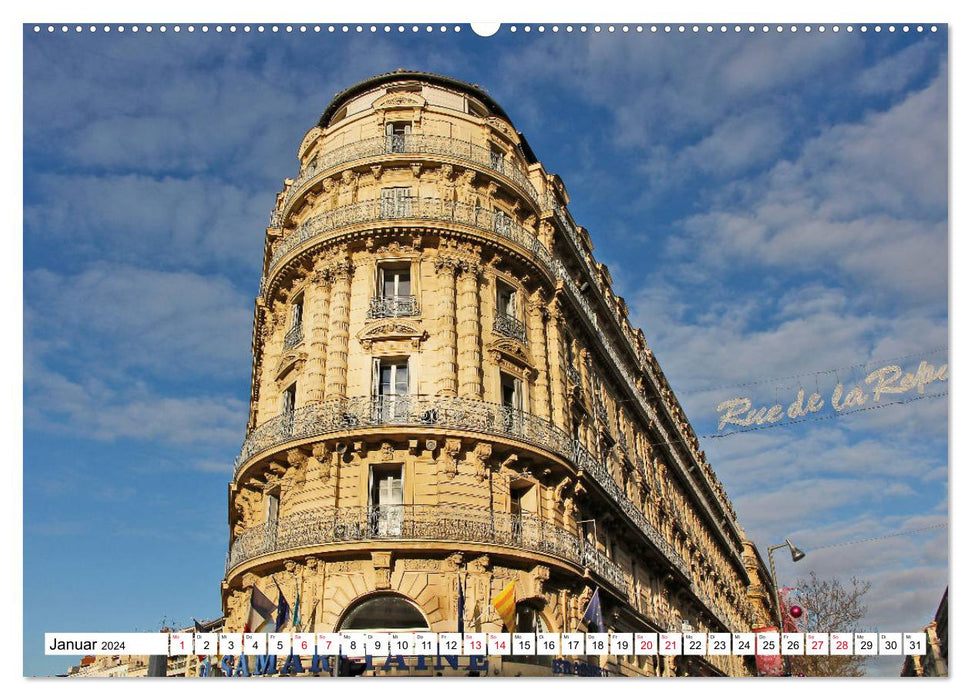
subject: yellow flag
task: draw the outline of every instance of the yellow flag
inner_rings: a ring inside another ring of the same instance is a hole
[[[508,584],[492,601],[494,607],[506,626],[507,630],[511,633],[515,632],[516,612],[515,581]]]

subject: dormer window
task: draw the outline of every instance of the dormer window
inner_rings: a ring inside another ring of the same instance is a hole
[[[504,171],[505,155],[504,151],[500,148],[493,144],[490,149],[490,162],[492,169],[501,173]]]
[[[412,126],[410,122],[390,122],[386,124],[387,151],[394,153],[406,152],[407,148],[407,138],[411,133]]]

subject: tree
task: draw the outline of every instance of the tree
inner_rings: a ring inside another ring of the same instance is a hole
[[[854,632],[863,631],[858,624],[866,616],[867,608],[862,600],[871,587],[871,582],[851,578],[846,586],[838,579],[820,580],[812,570],[808,579],[799,579],[788,599],[789,605],[799,605],[803,610],[803,615],[795,621],[801,632]],[[867,657],[830,655],[820,656],[790,656],[793,675],[801,674],[816,677],[847,677],[864,675]]]

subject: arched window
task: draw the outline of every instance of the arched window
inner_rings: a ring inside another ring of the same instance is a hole
[[[368,598],[357,603],[347,610],[342,621],[338,627],[339,631],[377,631],[381,632],[396,631],[429,631],[429,626],[424,616],[415,603],[404,597],[396,594],[383,594]]]

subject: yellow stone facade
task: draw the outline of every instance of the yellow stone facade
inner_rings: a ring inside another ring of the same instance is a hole
[[[624,300],[612,292],[609,271],[593,258],[591,236],[569,216],[567,191],[558,176],[547,173],[502,109],[480,88],[442,76],[401,71],[369,79],[340,93],[300,143],[298,177],[286,180],[266,232],[263,275],[254,318],[251,408],[247,433],[228,494],[231,542],[222,589],[227,630],[243,630],[253,584],[275,599],[277,583],[292,604],[299,586],[305,630],[331,631],[375,624],[372,614],[385,606],[399,628],[456,632],[459,581],[464,589],[466,630],[502,630],[490,600],[514,580],[521,630],[576,631],[591,595],[599,586],[606,627],[620,631],[749,631],[754,620],[742,554],[744,537],[731,505],[641,332],[630,325]],[[751,674],[751,667],[738,657],[604,657],[590,661],[620,675]]]

